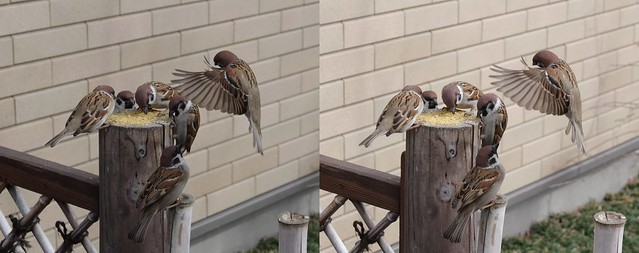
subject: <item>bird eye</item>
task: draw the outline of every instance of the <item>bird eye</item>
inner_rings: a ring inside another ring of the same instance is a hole
[[[174,159],[173,157],[172,164],[175,165],[180,163],[180,159],[178,157],[175,157]]]

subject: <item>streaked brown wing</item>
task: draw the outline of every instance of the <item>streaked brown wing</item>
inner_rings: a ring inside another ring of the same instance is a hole
[[[180,170],[174,167],[159,167],[151,176],[147,181],[145,187],[144,191],[139,196],[135,206],[139,208],[143,203],[143,208],[149,206],[157,201],[167,194],[170,190],[175,188],[176,186],[181,180],[185,175],[182,170]]]
[[[193,119],[192,124],[187,125],[187,139],[186,148],[190,153],[190,150],[191,146],[194,141],[200,126],[200,115],[199,108],[197,105],[193,105],[193,107],[191,107],[191,112],[188,112],[193,114]]]
[[[502,138],[504,133],[507,126],[508,119],[505,105],[499,107],[497,112],[495,112],[499,114],[497,115],[502,115],[502,117],[498,118],[495,128],[494,144],[499,143],[500,143],[501,139]],[[502,103],[503,104],[503,100]]]
[[[83,98],[70,117],[69,120],[70,121],[78,116],[77,114],[82,113],[80,117],[80,126],[74,134],[74,136],[80,133],[86,132],[90,130],[95,124],[98,124],[101,119],[105,117],[108,113],[109,104],[114,102],[108,93],[100,91],[93,91]]]
[[[457,198],[461,199],[461,206],[458,210],[462,210],[468,205],[477,199],[485,193],[485,189],[490,189],[497,181],[499,177],[499,173],[496,169],[492,168],[475,167],[466,175],[463,181],[463,185],[461,191],[457,193]]]
[[[182,77],[182,79],[171,80],[174,83],[178,83],[175,87],[182,95],[191,100],[198,105],[209,110],[219,110],[225,113],[229,113],[241,115],[245,113],[247,109],[244,99],[245,95],[241,88],[230,82],[227,78],[224,70],[217,68],[212,68],[211,70],[199,72],[194,72],[177,69],[173,74],[178,77]]]
[[[404,125],[418,115],[421,111],[416,109],[420,108],[419,107],[422,101],[420,96],[411,91],[403,91],[401,95],[397,98],[401,101],[396,102],[397,108],[393,117],[393,129],[399,130]]]

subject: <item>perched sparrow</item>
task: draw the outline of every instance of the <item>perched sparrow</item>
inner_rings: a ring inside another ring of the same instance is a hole
[[[199,107],[179,94],[171,98],[169,107],[173,130],[173,137],[176,141],[176,145],[182,154],[185,150],[190,152],[191,146],[197,134],[200,124],[200,118]]]
[[[545,50],[537,53],[533,58],[533,64],[539,68],[532,68],[528,66],[523,58],[521,60],[527,69],[521,70],[510,70],[496,65],[491,69],[499,74],[489,76],[499,80],[492,84],[498,86],[497,90],[503,92],[504,95],[520,106],[524,107],[528,110],[534,109],[546,114],[561,115],[566,115],[570,121],[564,133],[567,134],[572,130],[572,135],[571,139],[584,154],[587,152],[583,142],[583,136],[581,103],[580,92],[573,72],[566,62],[559,58],[552,52]]]
[[[444,103],[447,107],[450,112],[455,113],[456,109],[466,109],[470,108],[473,113],[477,108],[477,102],[483,94],[481,90],[469,83],[461,81],[457,81],[448,84],[442,88],[442,99]]]
[[[461,200],[461,205],[453,222],[444,232],[443,236],[450,241],[456,243],[461,242],[461,235],[471,216],[475,211],[487,207],[493,200],[496,196],[505,176],[505,170],[496,152],[498,145],[485,146],[480,149],[476,158],[476,164],[474,168],[470,170],[463,180],[461,189],[456,195],[452,205],[454,209]]]
[[[75,108],[67,120],[64,129],[45,144],[45,146],[54,147],[64,136],[72,134],[73,136],[77,136],[79,134],[93,132],[101,128],[107,119],[111,114],[114,111],[115,103],[113,95],[115,91],[110,86],[104,85],[100,85],[82,99]]]
[[[438,106],[437,99],[437,95],[434,91],[430,90],[429,90],[422,92],[422,96],[423,98],[425,103],[424,107],[423,112],[427,112],[428,111],[437,109],[437,104]]]
[[[139,107],[145,114],[148,113],[149,107],[159,109],[167,109],[170,101],[171,97],[178,94],[174,89],[167,84],[160,82],[155,81],[151,81],[143,84],[137,88],[135,95],[135,100]]]
[[[477,116],[481,119],[482,125],[481,131],[482,147],[497,144],[499,144],[505,130],[507,126],[508,118],[506,107],[502,100],[498,96],[493,93],[488,93],[482,96],[481,96],[477,104],[478,109]]]
[[[405,87],[396,95],[391,99],[384,109],[377,122],[375,131],[362,141],[358,146],[362,146],[368,147],[376,137],[382,134],[388,136],[394,133],[401,133],[406,131],[413,126],[417,118],[423,110],[425,102],[420,87],[413,85],[409,85]]]
[[[256,79],[254,73],[246,62],[240,59],[230,51],[221,51],[215,55],[214,62],[219,68],[210,64],[209,60],[205,56],[205,62],[210,69],[200,72],[192,72],[178,69],[172,74],[183,79],[171,80],[179,85],[174,87],[179,90],[186,98],[190,99],[196,104],[209,110],[220,110],[221,112],[239,115],[244,114],[247,118],[249,122],[249,132],[253,132],[253,146],[257,148],[258,152],[263,155],[262,135],[260,126],[261,110],[260,96]]]
[[[129,232],[128,237],[135,242],[139,243],[143,241],[148,227],[152,218],[156,213],[164,210],[174,204],[186,186],[189,175],[189,169],[185,161],[176,146],[168,146],[162,152],[160,163],[160,167],[156,169],[146,182],[143,192],[141,191],[136,202],[136,209],[142,207],[143,216],[134,229]]]
[[[118,93],[115,99],[115,108],[114,113],[119,113],[125,111],[133,111],[135,108],[135,100],[134,93],[130,91],[126,90],[125,90]]]

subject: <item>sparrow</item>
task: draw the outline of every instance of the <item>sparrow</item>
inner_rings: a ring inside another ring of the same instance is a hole
[[[437,99],[437,95],[434,91],[430,90],[428,90],[421,93],[425,103],[423,110],[424,113],[430,111],[437,109],[437,104],[438,106]]]
[[[171,123],[173,130],[173,137],[175,140],[176,145],[181,153],[187,150],[190,154],[191,146],[197,134],[200,124],[200,114],[198,106],[180,95],[176,95],[171,98],[169,105],[169,115],[171,119]]]
[[[135,93],[135,100],[141,110],[147,115],[149,108],[163,109],[167,109],[170,101],[171,97],[179,93],[175,91],[172,87],[167,84],[161,82],[155,81],[151,81],[143,84],[138,87]]]
[[[448,110],[454,113],[458,108],[465,109],[471,108],[471,112],[477,111],[477,102],[483,94],[481,90],[469,83],[461,81],[457,81],[448,84],[442,88],[442,99]]]
[[[115,98],[115,108],[114,113],[118,113],[126,111],[132,111],[135,109],[136,103],[135,105],[135,100],[134,93],[130,91],[126,90],[119,92]]]
[[[137,243],[143,242],[148,227],[153,216],[157,213],[171,207],[179,197],[186,186],[189,176],[189,168],[176,146],[170,146],[163,149],[160,161],[160,165],[146,181],[143,192],[141,191],[136,202],[136,208],[142,208],[143,216],[132,231],[128,232],[128,238]]]
[[[77,136],[77,134],[94,132],[103,127],[103,125],[107,119],[113,112],[115,107],[114,92],[113,88],[107,85],[100,85],[91,92],[84,96],[72,112],[66,122],[64,129],[45,144],[45,146],[53,147],[65,136],[70,135]]]
[[[468,172],[462,182],[462,187],[457,193],[451,207],[456,208],[461,200],[461,205],[457,211],[457,215],[452,224],[443,232],[443,237],[454,243],[459,243],[461,240],[461,235],[471,216],[476,211],[488,207],[492,202],[496,196],[505,176],[505,170],[497,154],[498,145],[483,146],[477,154],[475,167]]]
[[[582,116],[580,91],[574,73],[566,62],[550,51],[544,50],[534,55],[532,62],[536,67],[529,67],[522,56],[521,61],[527,69],[521,70],[511,70],[495,65],[491,69],[499,74],[489,76],[498,80],[491,84],[498,86],[497,90],[501,92],[507,97],[517,104],[529,110],[534,109],[546,114],[559,115],[566,115],[569,121],[568,125],[565,131],[567,135],[572,131],[571,139],[577,146],[584,155],[586,150],[583,140]]]
[[[488,93],[482,96],[481,96],[477,104],[478,109],[477,116],[482,121],[481,134],[481,143],[482,147],[497,144],[499,144],[502,137],[507,126],[508,116],[505,104],[498,96],[493,93]]]
[[[382,134],[388,136],[394,133],[403,133],[413,126],[417,118],[422,112],[425,105],[425,100],[422,95],[422,91],[417,85],[409,85],[405,87],[389,101],[376,123],[376,128],[373,133],[364,139],[359,145],[367,148],[375,138]]]
[[[179,90],[185,97],[191,100],[201,107],[211,110],[219,110],[224,113],[234,114],[239,115],[244,114],[247,118],[249,122],[249,130],[253,135],[253,146],[257,148],[258,153],[263,154],[262,134],[260,125],[261,113],[261,107],[260,96],[256,78],[252,70],[246,62],[240,59],[233,53],[229,51],[221,51],[215,55],[213,61],[218,67],[211,65],[207,57],[204,57],[204,62],[211,69],[200,72],[193,72],[178,69],[172,74],[182,79],[172,80],[173,83],[178,84],[174,87]]]

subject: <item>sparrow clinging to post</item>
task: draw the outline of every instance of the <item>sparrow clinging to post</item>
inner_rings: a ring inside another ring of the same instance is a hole
[[[529,67],[523,58],[521,60],[526,69],[522,70],[512,70],[497,66],[490,68],[498,74],[489,76],[498,79],[491,84],[498,86],[497,90],[501,92],[507,97],[517,104],[529,110],[537,110],[543,113],[555,115],[566,115],[569,121],[565,134],[572,132],[571,140],[576,144],[580,151],[584,154],[586,153],[584,142],[582,123],[581,98],[575,75],[567,63],[552,52],[544,50],[535,54],[532,61],[537,67]]]
[[[181,79],[171,81],[178,84],[174,87],[179,90],[181,94],[201,107],[211,110],[220,110],[221,112],[239,115],[244,114],[247,118],[249,122],[249,130],[253,135],[253,146],[257,147],[258,153],[263,154],[262,136],[260,123],[261,117],[261,108],[260,95],[256,78],[252,70],[246,62],[230,51],[221,51],[216,54],[213,60],[214,65],[210,64],[209,60],[205,57],[205,62],[210,69],[199,72],[194,72],[177,69],[173,74]]]
[[[499,144],[502,138],[508,122],[508,116],[505,104],[498,96],[493,93],[488,93],[481,96],[477,104],[478,110],[477,115],[480,119],[482,123],[481,132],[481,147],[497,144]]]
[[[173,134],[176,145],[181,153],[185,151],[190,152],[192,143],[193,143],[197,134],[200,124],[200,116],[199,107],[180,95],[172,96],[169,106],[169,113],[173,130]]]

